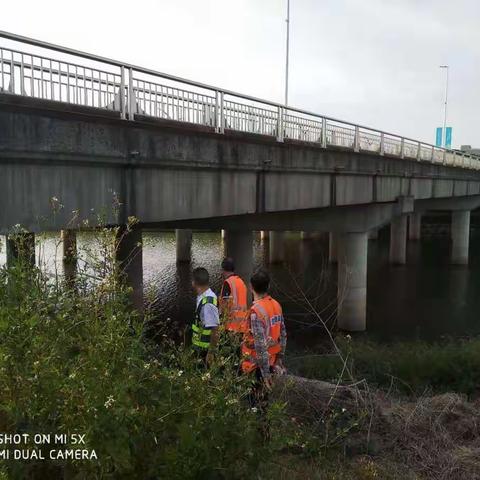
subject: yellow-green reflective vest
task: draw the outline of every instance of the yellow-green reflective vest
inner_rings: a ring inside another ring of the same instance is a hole
[[[202,298],[196,310],[193,324],[192,325],[192,345],[200,349],[208,349],[210,345],[211,335],[212,330],[207,328],[203,328],[202,322],[200,316],[202,308],[207,304],[212,304],[218,307],[218,302],[216,297],[207,296]]]

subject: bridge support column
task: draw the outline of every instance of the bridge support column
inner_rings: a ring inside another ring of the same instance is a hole
[[[32,266],[35,266],[35,234],[31,232],[23,232],[10,235],[7,236],[6,245],[6,252],[7,266],[11,266],[17,261],[21,261]]]
[[[368,232],[361,232],[359,233],[342,233],[339,239],[338,264],[338,309],[337,324],[340,329],[350,331],[364,331],[366,327],[367,275]]]
[[[175,229],[176,239],[176,261],[179,263],[187,263],[191,262],[192,231],[188,229]]]
[[[273,264],[278,263],[283,263],[285,260],[285,236],[284,232],[272,231],[269,234],[269,262]]]
[[[413,241],[420,240],[421,238],[421,222],[422,214],[420,213],[414,213],[409,215],[409,240],[415,240]]]
[[[74,282],[76,274],[77,262],[77,249],[76,232],[73,230],[62,230],[61,235],[63,250],[63,263],[64,273],[65,279],[68,284],[72,286]]]
[[[406,264],[406,257],[407,223],[407,215],[399,215],[401,216],[394,217],[391,223],[390,232],[390,263],[395,264]]]
[[[244,230],[225,230],[225,252],[227,256],[232,258],[235,264],[236,272],[248,285],[253,269],[253,231]]]
[[[339,234],[335,232],[330,232],[329,235],[329,263],[335,264],[338,260],[338,252]]]
[[[143,261],[142,232],[141,227],[135,227],[128,232],[126,228],[122,226],[119,230],[117,240],[116,258],[122,275],[123,275],[127,285],[132,289],[130,297],[132,305],[141,313],[143,310]]]
[[[267,230],[262,230],[260,233],[261,238],[262,240],[270,238],[269,237],[269,231]]]
[[[451,230],[452,242],[451,264],[468,265],[469,249],[470,223],[470,210],[464,210],[462,211],[452,211],[452,218]]]

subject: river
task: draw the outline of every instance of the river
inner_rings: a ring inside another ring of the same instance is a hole
[[[388,261],[388,231],[381,231],[378,240],[369,240],[368,266],[367,335],[381,342],[418,339],[433,341],[447,336],[462,337],[480,333],[480,297],[477,292],[480,281],[480,232],[472,229],[469,267],[449,265],[449,241],[446,235],[425,236],[421,241],[408,243],[407,266],[391,266]],[[325,236],[303,240],[298,233],[286,233],[286,261],[284,265],[268,266],[272,276],[272,294],[283,304],[291,346],[297,349],[314,349],[325,337],[325,325],[334,326],[336,305],[336,268],[328,264],[328,243]],[[220,232],[194,233],[192,249],[192,265],[177,265],[175,255],[175,236],[173,232],[146,232],[144,236],[144,286],[147,299],[154,303],[156,315],[161,325],[167,318],[183,326],[191,317],[194,305],[190,273],[192,267],[205,266],[211,272],[213,288],[218,291],[221,284],[220,270],[223,248]],[[59,238],[48,233],[37,244],[37,258],[48,272],[62,271]],[[256,233],[254,244],[254,259],[256,268],[264,264],[268,253],[268,245]],[[91,234],[83,233],[78,235],[79,254],[92,244]],[[5,253],[2,247],[0,264],[5,263]]]

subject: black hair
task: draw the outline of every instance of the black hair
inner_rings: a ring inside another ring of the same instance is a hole
[[[235,270],[235,266],[234,261],[231,257],[228,257],[224,258],[221,264],[222,271],[223,270],[227,272],[234,272]]]
[[[270,283],[270,276],[266,270],[260,269],[251,276],[250,282],[253,289],[256,293],[261,294],[267,293]]]
[[[193,281],[196,285],[201,287],[205,287],[209,285],[209,274],[207,270],[202,267],[198,267],[194,269],[192,273],[193,277]]]

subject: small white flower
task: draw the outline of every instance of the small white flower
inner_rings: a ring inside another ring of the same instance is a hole
[[[115,401],[113,397],[113,396],[110,395],[107,399],[104,405],[107,409],[111,407]]]
[[[181,376],[182,376],[184,372],[182,371],[184,370],[180,370],[180,372],[179,370],[177,374],[179,378]]]
[[[252,413],[256,413],[258,411],[257,407],[253,407],[250,409]]]
[[[211,379],[209,378],[211,377],[209,372],[205,373],[201,378],[203,382],[204,381]]]
[[[145,369],[149,369],[150,367],[150,363],[145,363],[144,366]]]

